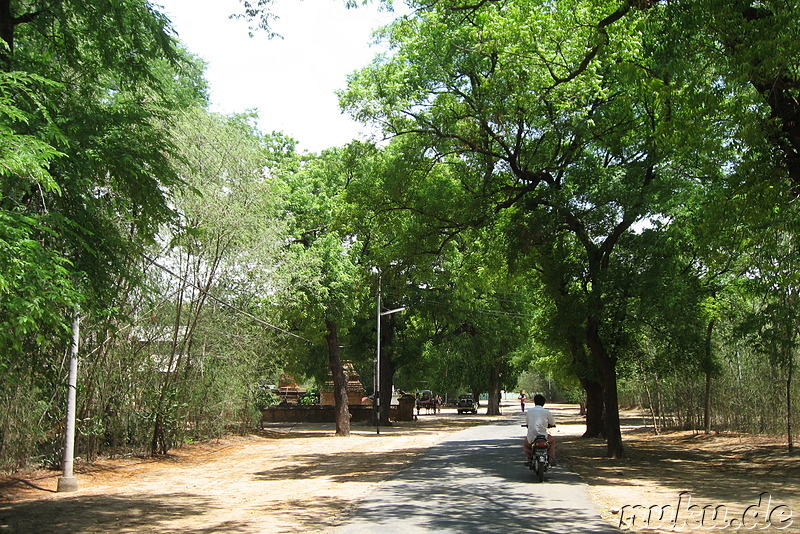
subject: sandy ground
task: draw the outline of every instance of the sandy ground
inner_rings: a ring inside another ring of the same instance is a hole
[[[493,419],[486,416],[458,415],[447,409],[441,415],[422,415],[417,422],[399,423],[376,434],[374,427],[354,426],[351,438],[334,437],[332,425],[303,424],[276,426],[256,434],[182,447],[163,459],[105,459],[77,469],[79,489],[76,493],[56,493],[58,472],[25,472],[0,480],[0,532],[30,533],[171,532],[213,533],[320,532],[338,523],[377,483],[403,468],[447,433]],[[675,434],[654,436],[641,428],[643,421],[634,418],[626,421],[627,460],[606,459],[603,441],[579,439],[584,428],[574,406],[555,406],[560,461],[578,472],[591,484],[591,493],[605,519],[624,528],[646,532],[677,532],[724,526],[719,517],[714,524],[704,518],[702,526],[691,520],[704,505],[726,505],[728,527],[737,527],[730,519],[742,516],[744,509],[752,516],[762,492],[770,495],[770,509],[754,519],[772,514],[772,524],[748,522],[765,532],[800,532],[800,461],[784,453],[779,442],[746,436]],[[646,520],[643,508],[671,506],[660,520]],[[679,499],[684,499],[679,514],[684,523],[670,521]],[[798,513],[786,522],[786,510]]]
[[[420,420],[381,428],[379,436],[374,427],[354,426],[350,438],[334,437],[332,425],[317,424],[277,425],[255,434],[177,448],[166,458],[105,459],[76,469],[79,489],[73,493],[56,493],[58,473],[42,472],[20,473],[0,483],[0,532],[30,533],[171,532],[215,533],[318,532],[332,526],[380,481],[413,462],[415,458],[450,432],[492,419],[486,416],[458,415],[447,410],[441,415],[421,415]]]
[[[569,432],[561,436],[560,448],[566,464],[589,483],[592,497],[605,519],[624,530],[650,533],[739,531],[800,533],[800,454],[788,454],[785,438],[726,433],[672,432],[655,435],[645,419],[632,412],[625,412],[623,422],[623,436],[627,458],[614,460],[605,457],[605,440],[580,438],[577,432]],[[581,421],[571,411],[561,417],[573,423]]]

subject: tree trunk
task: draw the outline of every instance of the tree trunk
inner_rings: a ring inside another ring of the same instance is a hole
[[[605,437],[605,424],[603,400],[603,385],[595,379],[596,371],[595,367],[591,365],[590,358],[586,351],[585,340],[578,335],[576,331],[572,331],[568,336],[568,340],[572,357],[572,366],[578,378],[585,393],[586,401],[581,406],[580,415],[585,416],[586,430],[582,437],[588,438]]]
[[[789,453],[794,453],[792,418],[792,385],[794,366],[793,349],[789,349],[790,352],[789,359],[790,357],[787,375],[786,397],[787,415],[787,429],[788,449]]]
[[[383,353],[381,363],[381,374],[380,395],[381,407],[380,420],[379,424],[382,426],[390,426],[391,424],[389,417],[392,398],[394,365],[391,361],[390,355]]]
[[[14,44],[14,20],[11,11],[10,0],[0,0],[0,38],[6,43],[8,51],[0,50],[0,61],[2,61],[2,67],[6,70],[10,70],[11,64],[11,54],[13,54]]]
[[[155,409],[155,417],[153,421],[153,429],[150,447],[151,455],[166,454],[171,447],[172,437],[172,431],[168,427],[167,398],[172,391],[180,361],[180,355],[186,340],[180,338],[180,332],[188,288],[185,277],[180,277],[179,282],[179,287],[176,295],[177,299],[170,351],[165,373],[162,374],[159,396]]]
[[[711,406],[712,384],[712,374],[710,370],[707,370],[705,374],[705,387],[704,410],[703,418],[704,434],[711,434]]]
[[[0,50],[0,68],[7,70],[11,70],[14,47],[15,30],[17,25],[31,22],[38,16],[39,12],[27,12],[15,17],[11,10],[11,0],[0,0],[0,39],[6,42],[7,47],[7,51],[4,49]]]
[[[599,331],[599,320],[595,317],[588,317],[587,322],[587,343],[599,367],[602,379],[604,405],[605,409],[605,435],[607,442],[607,456],[611,458],[624,458],[625,454],[621,434],[616,373],[616,362],[607,352],[602,342]]]
[[[603,385],[596,381],[586,378],[581,378],[580,381],[586,394],[585,412],[586,430],[582,437],[589,438],[605,437],[605,423],[603,393]]]
[[[500,415],[500,364],[495,364],[491,370],[489,385],[487,415]]]
[[[348,400],[347,395],[347,377],[342,364],[339,348],[338,335],[338,327],[336,322],[326,319],[326,324],[327,332],[325,336],[328,347],[329,362],[334,384],[335,419],[336,423],[336,436],[350,436],[350,417]]]
[[[659,436],[660,432],[660,426],[658,416],[658,411],[652,395],[650,386],[648,384],[648,373],[645,372],[643,364],[639,361],[642,379],[647,397],[648,405],[653,423],[654,433]],[[655,381],[657,382],[657,377]]]

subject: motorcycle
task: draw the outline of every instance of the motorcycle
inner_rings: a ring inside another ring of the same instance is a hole
[[[544,473],[551,468],[549,457],[549,446],[546,435],[538,434],[531,445],[533,455],[526,460],[525,465],[536,473],[539,482],[544,482]],[[522,425],[524,428],[528,425]]]

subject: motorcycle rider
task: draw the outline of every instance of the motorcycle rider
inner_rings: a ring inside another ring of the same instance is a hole
[[[532,444],[537,435],[546,435],[549,447],[548,453],[551,465],[555,465],[555,441],[552,435],[549,434],[548,429],[557,425],[552,414],[548,409],[544,408],[545,402],[545,397],[541,394],[534,395],[534,407],[530,408],[526,411],[526,417],[528,430],[524,442],[524,453],[531,459],[533,455]]]

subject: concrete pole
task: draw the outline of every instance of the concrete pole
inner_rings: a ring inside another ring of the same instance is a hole
[[[75,431],[76,394],[77,380],[78,356],[79,328],[79,316],[77,306],[73,316],[73,339],[71,349],[67,406],[66,434],[65,438],[63,460],[63,474],[58,480],[57,492],[63,492],[76,491],[78,488],[77,481],[73,474]]]

